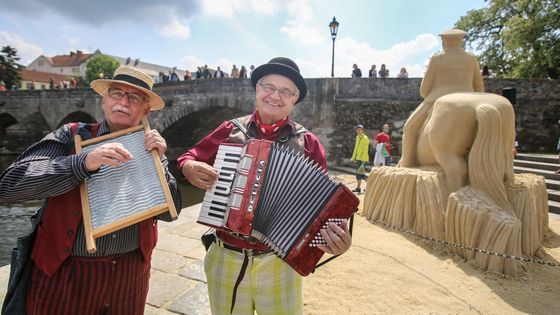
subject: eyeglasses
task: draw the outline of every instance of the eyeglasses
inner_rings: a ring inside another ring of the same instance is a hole
[[[269,94],[273,94],[274,92],[278,91],[278,95],[282,98],[288,98],[292,96],[296,96],[299,94],[295,93],[294,93],[287,89],[279,89],[274,86],[275,85],[269,84],[264,84],[259,82],[258,84],[261,86],[265,93]]]
[[[145,96],[137,93],[124,92],[123,90],[115,88],[111,88],[108,92],[109,97],[116,101],[120,101],[126,96],[129,103],[133,105],[141,105],[143,104],[145,100]]]

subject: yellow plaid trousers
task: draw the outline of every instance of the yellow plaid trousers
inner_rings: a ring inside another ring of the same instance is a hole
[[[292,315],[303,314],[303,278],[287,264],[272,253],[249,257],[248,266],[242,280],[238,286],[233,314],[252,314],[256,311],[258,315],[279,314],[288,314]],[[244,254],[224,248],[215,242],[210,247],[205,257],[204,266],[207,279],[209,298],[212,314],[217,315],[230,314],[234,286],[239,274],[244,258]]]

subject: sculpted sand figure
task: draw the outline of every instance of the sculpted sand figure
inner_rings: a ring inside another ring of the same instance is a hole
[[[466,247],[514,256],[533,257],[541,244],[548,226],[548,214],[546,185],[543,177],[530,174],[513,175],[513,159],[511,147],[515,137],[515,122],[513,108],[507,99],[499,95],[483,92],[483,83],[476,57],[460,48],[465,32],[454,29],[441,34],[444,51],[432,57],[421,85],[421,94],[425,99],[408,119],[404,127],[402,158],[397,168],[381,167],[372,170],[369,177],[363,205],[364,215],[367,219],[413,230],[423,235],[467,246],[463,248],[449,247],[448,251],[456,254],[480,268],[515,276],[523,271],[520,262],[500,256],[470,250]]]
[[[454,192],[470,183],[473,187],[489,194],[498,205],[506,209],[511,209],[506,196],[504,181],[509,182],[513,181],[513,160],[509,150],[514,140],[515,129],[513,108],[507,99],[495,94],[483,93],[483,83],[476,57],[462,49],[461,44],[465,31],[453,29],[441,34],[444,52],[433,56],[421,85],[421,95],[425,98],[423,103],[415,110],[405,125],[403,139],[403,156],[399,165],[405,167],[440,165],[444,170],[449,193]]]
[[[420,89],[420,93],[424,100],[411,115],[406,122],[404,126],[402,144],[402,157],[398,166],[409,167],[419,166],[416,156],[418,134],[431,113],[434,101],[438,98],[444,95],[456,92],[482,92],[484,88],[479,66],[476,57],[470,53],[464,51],[461,45],[466,32],[456,29],[452,29],[440,34],[444,51],[436,54],[431,58],[425,75],[422,81]]]

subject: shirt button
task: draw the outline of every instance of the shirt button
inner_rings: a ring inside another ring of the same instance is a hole
[[[112,237],[114,239],[116,239],[117,235],[116,237],[116,234],[112,234],[111,238]]]
[[[68,230],[67,233],[68,236],[72,236],[73,234],[73,230]]]
[[[75,210],[73,214],[75,215],[73,216],[78,216],[82,213],[81,212],[77,210],[76,211]]]
[[[65,247],[64,249],[64,253],[68,254],[69,252],[70,254],[70,248],[69,247]]]

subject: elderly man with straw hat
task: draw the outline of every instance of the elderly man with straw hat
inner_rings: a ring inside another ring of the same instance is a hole
[[[291,120],[290,116],[295,106],[305,98],[307,91],[306,83],[294,61],[284,57],[277,57],[258,67],[251,73],[251,82],[256,91],[256,110],[250,115],[224,122],[215,130],[178,159],[179,166],[184,177],[195,186],[207,190],[212,188],[219,176],[213,166],[219,146],[222,143],[243,143],[252,138],[269,140],[303,153],[320,167],[326,169],[325,151],[317,136]],[[260,314],[303,314],[302,289],[302,277],[287,264],[272,253],[264,244],[254,240],[248,240],[223,231],[217,231],[215,240],[210,246],[205,258],[205,268],[211,308],[213,314],[251,314],[255,311]],[[336,255],[345,252],[350,247],[351,239],[347,222],[343,222],[342,227],[332,224],[321,232],[328,243],[319,247],[325,252]]]
[[[87,251],[83,228],[79,188],[80,183],[103,166],[117,167],[134,158],[120,143],[106,143],[87,153],[75,154],[73,136],[79,134],[85,139],[93,138],[138,125],[151,110],[160,110],[164,105],[163,100],[152,91],[153,80],[146,74],[132,67],[121,67],[116,70],[113,78],[92,81],[91,87],[102,96],[104,119],[101,123],[75,123],[65,124],[28,148],[0,176],[0,199],[11,202],[44,199],[45,203],[32,225],[36,228],[36,238],[27,246],[18,249],[30,251],[30,259],[22,251],[12,269],[12,275],[2,312],[10,314],[105,314],[143,314],[149,285],[151,255],[157,240],[157,219],[171,221],[170,213],[165,213],[103,236],[96,240],[97,250],[94,254]],[[167,170],[166,142],[155,129],[145,134],[144,143],[146,150],[157,150],[161,160],[176,209],[181,209],[180,198],[175,179]]]

